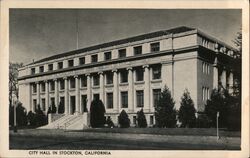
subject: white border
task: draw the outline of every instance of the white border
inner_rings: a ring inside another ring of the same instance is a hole
[[[149,1],[151,0],[143,1],[108,1],[104,0],[100,1],[56,0],[52,1],[53,0],[21,0],[4,0],[0,2],[1,8],[1,24],[0,26],[1,34],[0,70],[0,135],[1,133],[0,142],[0,157],[35,157],[28,154],[28,150],[9,150],[9,140],[8,121],[8,86],[9,44],[9,20],[8,9],[11,8],[137,8],[182,9],[194,8],[199,9],[218,9],[231,8],[242,9],[243,35],[243,59],[242,68],[243,73],[242,82],[243,87],[242,100],[242,118],[243,122],[242,131],[241,146],[242,150],[240,151],[201,150],[159,150],[151,150],[153,151],[145,150],[133,151],[125,150],[121,151],[113,150],[111,156],[106,156],[102,155],[99,157],[141,157],[145,158],[158,157],[190,157],[197,158],[202,157],[206,158],[217,157],[249,157],[249,3],[247,0],[237,1],[217,0],[219,1],[186,1]],[[99,155],[91,156],[92,157],[96,157]],[[76,156],[67,156],[70,157],[78,157]],[[45,157],[40,155],[39,157]]]

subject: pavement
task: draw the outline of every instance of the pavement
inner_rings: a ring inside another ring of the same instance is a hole
[[[146,134],[117,133],[116,133],[77,131],[67,131],[55,129],[51,130],[41,129],[24,129],[22,130],[18,130],[17,134],[10,130],[10,149],[16,149],[29,150],[33,149],[68,150],[124,150],[240,150],[241,137],[227,137],[223,136],[218,141],[216,136],[212,136],[180,135],[168,135]]]

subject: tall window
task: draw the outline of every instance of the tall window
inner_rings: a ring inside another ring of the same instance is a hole
[[[137,105],[137,107],[143,107],[144,105],[144,94],[143,90],[138,90],[140,91],[136,91]]]
[[[64,80],[60,80],[59,82],[60,88],[60,90],[64,90],[65,88]]]
[[[87,87],[87,77],[86,76],[82,76],[80,80],[81,80],[81,87]]]
[[[153,105],[156,106],[157,106],[161,96],[161,89],[154,89],[153,92]]]
[[[56,82],[52,81],[50,83],[50,90],[53,91],[55,90],[55,83]]]
[[[51,71],[53,70],[53,64],[49,64],[48,66],[48,70]]]
[[[40,74],[42,72],[44,72],[44,66],[40,66],[39,69]]]
[[[73,67],[74,65],[74,60],[72,59],[73,60],[68,60],[68,67]]]
[[[126,49],[120,49],[119,51],[118,49],[119,57],[120,58],[126,57]]]
[[[107,93],[107,108],[109,109],[113,108],[113,93]]]
[[[120,82],[123,83],[127,83],[128,81],[128,72],[126,71],[121,71],[120,74]]]
[[[37,100],[35,99],[33,99],[33,105],[35,111],[37,108]]]
[[[45,111],[45,98],[42,98],[41,103],[41,110],[44,111]]]
[[[41,92],[45,92],[45,83],[43,81],[41,84]]]
[[[151,52],[156,52],[160,51],[160,43],[158,42],[154,43],[152,43],[150,44]]]
[[[94,55],[92,55],[91,58],[91,62],[94,63],[98,61],[98,55],[96,54]]]
[[[85,64],[85,57],[81,57],[80,59],[79,57],[79,65],[81,65]]]
[[[138,55],[142,54],[142,46],[138,46],[134,47],[134,55]]]
[[[139,68],[137,69],[136,70],[136,81],[143,81],[144,76],[143,71],[144,73],[143,68]]]
[[[37,86],[34,82],[34,84],[32,84],[32,89],[33,93],[36,93],[37,91]]]
[[[35,68],[31,68],[31,73],[32,75],[35,74]]]
[[[111,72],[107,72],[106,75],[106,84],[113,84],[113,73]]]
[[[111,60],[111,52],[106,52],[104,53],[105,59],[106,60]]]
[[[50,105],[53,106],[55,105],[55,99],[56,98],[52,97],[50,99]]]
[[[70,88],[73,89],[75,88],[75,80],[76,79],[72,78],[70,80]]]
[[[83,112],[87,112],[87,95],[82,95],[81,98],[81,103],[83,111]]]
[[[63,62],[58,62],[58,69],[62,69],[63,67]]]
[[[153,72],[152,70],[153,75],[152,73],[153,79],[161,79],[161,66],[155,66],[153,67],[152,68]]]
[[[99,86],[100,82],[99,76],[100,75],[96,74],[94,75],[93,76],[93,86]]]
[[[121,107],[124,108],[128,108],[128,92],[121,92]]]

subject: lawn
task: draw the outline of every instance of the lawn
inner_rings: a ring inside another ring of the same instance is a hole
[[[216,128],[136,128],[132,127],[130,128],[92,128],[76,131],[77,132],[91,132],[110,133],[121,133],[140,134],[146,134],[165,135],[174,135],[201,136],[216,136]],[[241,136],[241,132],[239,131],[228,131],[224,129],[220,129],[219,132],[220,136],[231,137],[239,137]]]

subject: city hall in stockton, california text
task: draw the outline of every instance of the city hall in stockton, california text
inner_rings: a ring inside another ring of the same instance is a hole
[[[19,75],[18,79],[19,89],[19,100],[28,111],[34,111],[39,104],[42,110],[46,114],[50,105],[54,105],[58,108],[59,103],[64,106],[64,114],[51,114],[47,128],[60,128],[62,124],[67,125],[65,128],[72,129],[82,128],[88,124],[88,118],[91,101],[96,97],[103,101],[106,111],[105,116],[111,118],[116,125],[119,113],[124,110],[128,113],[132,127],[136,122],[137,111],[143,109],[149,126],[155,124],[154,108],[160,97],[161,91],[165,85],[168,87],[175,101],[176,110],[180,108],[180,100],[186,88],[189,91],[197,112],[202,112],[207,99],[209,99],[212,90],[220,85],[224,88],[232,92],[234,68],[233,60],[236,56],[237,50],[223,42],[202,32],[199,29],[182,26],[166,30],[154,32],[96,45],[55,55],[39,60],[33,62],[19,69]]]

